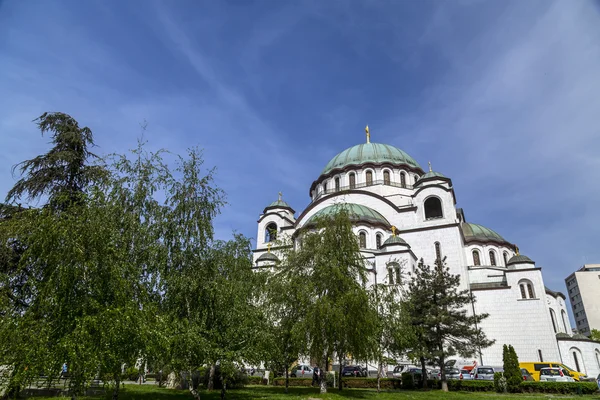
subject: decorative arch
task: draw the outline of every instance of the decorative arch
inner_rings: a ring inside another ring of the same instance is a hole
[[[587,372],[586,371],[582,354],[579,348],[575,347],[571,347],[569,350],[570,355],[573,359],[573,365],[577,371],[585,374]]]
[[[490,260],[490,264],[491,266],[495,266],[497,265],[496,258],[496,254],[494,250],[490,250],[489,253]]]
[[[555,335],[557,332],[558,334],[557,325],[556,316],[555,312],[551,307],[550,310],[550,314],[553,327]]]
[[[362,249],[366,249],[367,245],[367,233],[364,231],[360,231],[359,234],[359,247]]]
[[[475,250],[472,251],[473,263],[474,266],[480,266],[481,264],[480,255],[479,251],[475,249]]]
[[[384,185],[390,185],[391,183],[391,178],[390,171],[386,169],[386,170],[383,171],[383,177]]]
[[[431,196],[425,200],[424,204],[425,214],[425,219],[427,220],[432,219],[443,218],[442,203],[439,198],[435,196]]]
[[[268,224],[267,225],[265,229],[265,242],[271,242],[277,240],[277,224],[273,222],[272,222]]]
[[[524,279],[523,279],[519,281],[518,285],[520,289],[521,299],[535,299],[535,293],[533,284],[530,280]]]
[[[400,265],[396,262],[391,262],[387,264],[388,278],[388,284],[392,285],[395,284],[400,284],[401,282],[401,270]]]
[[[356,175],[354,172],[350,172],[352,173],[349,173],[349,185],[350,189],[352,189],[356,188]]]

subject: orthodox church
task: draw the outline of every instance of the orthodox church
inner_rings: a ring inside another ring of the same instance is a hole
[[[520,361],[560,362],[589,376],[597,376],[600,372],[600,344],[572,332],[564,295],[545,287],[541,268],[530,258],[520,253],[515,245],[490,228],[467,220],[464,210],[456,207],[456,197],[451,178],[433,170],[430,162],[427,171],[414,159],[404,151],[391,145],[372,143],[366,127],[367,141],[335,154],[309,188],[310,204],[299,214],[281,198],[265,207],[258,220],[257,248],[253,251],[256,268],[268,267],[279,261],[277,248],[271,249],[271,242],[278,238],[287,237],[295,240],[299,230],[312,224],[315,218],[335,213],[342,206],[349,210],[362,253],[369,264],[369,283],[401,284],[408,281],[420,258],[432,266],[436,259],[445,258],[451,273],[461,275],[461,288],[471,291],[475,300],[469,312],[490,314],[481,325],[488,338],[495,339],[495,344],[480,351],[473,361],[480,365],[502,365],[502,344],[513,344]]]

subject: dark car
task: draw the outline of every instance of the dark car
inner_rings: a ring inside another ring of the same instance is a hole
[[[349,365],[351,366],[345,366],[342,370],[342,376],[347,377],[367,377],[366,370],[359,366],[355,366]]]
[[[533,376],[529,373],[527,369],[523,368],[520,369],[524,381],[534,381],[534,380]]]

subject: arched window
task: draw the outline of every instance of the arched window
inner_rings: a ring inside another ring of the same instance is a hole
[[[340,179],[341,178],[337,177],[335,179],[335,188],[336,192],[340,190]]]
[[[349,176],[349,183],[350,189],[354,189],[356,186],[356,177],[354,173],[351,173]]]
[[[406,188],[406,175],[403,171],[400,175],[400,180],[401,186],[402,188]]]
[[[326,194],[327,194],[327,182],[323,183],[323,193]]]
[[[390,172],[386,170],[383,174],[384,184],[386,185],[390,185]]]
[[[508,254],[505,250],[505,252],[503,252],[504,265],[507,266],[508,262]]]
[[[425,218],[428,219],[443,218],[442,207],[441,202],[439,198],[435,197],[431,197],[426,200],[424,204],[425,212]]]
[[[362,249],[366,248],[366,238],[367,240],[366,233],[364,232],[360,232],[359,235],[359,247]]]
[[[490,251],[489,254],[490,259],[490,263],[492,266],[496,266],[496,256],[494,251]]]
[[[600,367],[600,351],[596,350],[595,349],[595,354],[598,367],[599,369]]]
[[[575,365],[576,370],[579,372],[581,372],[580,364],[579,363],[578,353],[577,351],[573,351],[572,353]]]
[[[440,262],[442,257],[441,252],[441,247],[439,242],[435,242],[434,247],[435,245],[436,261],[436,262]]]
[[[394,263],[390,263],[387,265],[388,271],[388,283],[391,284],[400,284],[401,282],[401,271],[400,266],[398,263],[392,262]]]
[[[379,249],[381,248],[382,242],[382,236],[381,234],[377,234],[376,237],[376,248]]]
[[[479,251],[477,250],[473,250],[472,254],[473,258],[473,265],[478,266],[480,266],[481,265]]]
[[[271,242],[276,240],[277,238],[277,225],[274,223],[270,223],[266,226],[265,233],[265,242]]]
[[[566,321],[568,318],[566,312],[563,310],[561,310],[561,316],[563,324],[565,334],[566,333],[570,333],[567,327],[567,325]]]
[[[367,171],[366,174],[366,184],[367,186],[371,186],[373,183],[373,175],[372,171]]]
[[[550,314],[553,327],[555,333],[557,333],[557,325],[556,320],[555,313],[553,309],[550,309]]]
[[[521,297],[523,299],[535,299],[535,293],[533,288],[533,284],[528,280],[521,280],[520,282],[519,280],[519,285]]]

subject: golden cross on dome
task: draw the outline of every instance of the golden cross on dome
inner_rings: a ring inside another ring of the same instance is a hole
[[[432,166],[430,161],[428,162],[429,166],[429,172],[432,172]]]
[[[370,143],[370,133],[368,125],[367,125],[365,129],[367,141],[367,143]]]
[[[518,257],[519,253],[519,249],[518,246],[515,245],[516,254]]]
[[[396,236],[396,232],[397,228],[394,226],[391,227],[391,228],[393,236],[395,237]]]
[[[272,243],[268,243],[267,245],[268,253],[270,253],[270,251]]]
[[[278,192],[278,200],[281,201],[282,201],[282,192],[280,192],[282,191]]]

